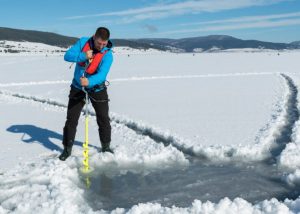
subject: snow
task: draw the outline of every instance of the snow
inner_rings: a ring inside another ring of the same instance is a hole
[[[41,43],[30,42],[24,41],[20,41],[18,42],[14,41],[0,40],[0,54],[5,56],[10,55],[16,55],[16,54],[25,56],[34,54],[35,55],[43,55],[43,56],[51,54],[52,55],[60,55],[67,50],[65,49],[67,48],[56,47],[58,46],[53,46]],[[13,51],[13,53],[8,52],[8,50]]]
[[[112,132],[112,146],[115,150],[115,155],[98,153],[100,145],[94,111],[90,108],[90,162],[95,174],[91,179],[95,179],[100,172],[112,179],[121,179],[132,174],[152,177],[156,172],[168,176],[170,171],[182,170],[186,173],[189,167],[197,167],[193,160],[205,157],[209,166],[213,167],[215,163],[222,164],[242,163],[258,165],[269,158],[274,159],[273,164],[284,182],[293,190],[297,189],[300,183],[300,123],[297,117],[292,115],[297,113],[300,106],[298,102],[299,98],[300,77],[297,72],[300,52],[282,52],[279,56],[273,52],[251,53],[211,53],[181,54],[149,52],[141,54],[137,53],[128,56],[116,51],[115,58],[109,77],[110,85],[108,91],[111,100],[110,104]],[[108,213],[100,199],[95,206],[87,201],[88,192],[84,184],[89,176],[81,173],[82,150],[81,145],[84,139],[84,117],[80,118],[73,155],[65,162],[59,161],[57,157],[61,151],[62,129],[65,121],[67,100],[73,69],[69,69],[70,64],[63,61],[62,56],[1,55],[0,63],[4,77],[0,81],[0,132],[2,148],[0,152],[0,213]],[[130,207],[114,207],[110,213],[300,213],[300,199],[298,194],[296,198],[283,200],[272,198],[252,203],[240,197],[232,198],[226,196],[217,201],[199,200],[200,196],[196,196],[187,206],[172,205],[167,207],[160,200],[136,202]],[[195,182],[188,185],[196,189],[202,181],[195,177]],[[251,166],[248,170],[251,176]],[[286,144],[285,148],[279,145]],[[212,180],[219,178],[215,176]]]
[[[129,55],[129,56],[133,54],[133,55],[138,54],[159,54],[157,53],[162,54],[166,51],[159,51],[161,50],[151,48],[147,49],[137,49],[125,46],[117,46],[119,47],[114,47],[113,50],[115,54],[125,54]]]
[[[300,170],[298,166],[298,170],[297,168],[293,173],[290,173],[286,178],[286,182],[292,186],[299,186],[300,184]]]
[[[287,144],[285,149],[284,149],[280,155],[279,160],[278,160],[281,167],[291,169],[291,170],[295,169],[300,168],[300,159],[299,157],[300,147],[299,145],[294,143],[295,142],[290,142],[292,143]]]
[[[26,41],[14,41],[0,40],[0,55],[3,56],[26,56],[30,55],[37,56],[58,56],[56,55],[62,56],[67,49],[68,48],[64,48],[55,46],[48,45],[43,43],[30,42]],[[151,48],[147,49],[137,49],[125,46],[117,46],[119,47],[114,47],[113,50],[115,54],[127,55],[144,54],[160,54],[167,53],[167,52],[156,49]],[[175,48],[174,51],[176,51]]]
[[[276,50],[272,49],[258,48],[233,48],[231,49],[219,50],[219,52],[246,52],[253,53],[257,52],[261,53],[262,52],[266,53],[267,52],[274,53],[279,54],[277,53],[281,54],[283,52],[297,52],[300,50],[296,49],[290,49]]]
[[[260,204],[253,206],[249,203],[241,198],[237,198],[233,201],[229,200],[228,198],[224,198],[217,204],[212,203],[208,201],[208,202],[203,203],[197,199],[193,202],[191,207],[187,208],[171,207],[173,208],[162,207],[158,204],[141,204],[133,207],[128,213],[229,213],[227,214],[236,213],[278,213],[288,213],[289,209],[286,205],[279,202],[277,200],[265,201]]]

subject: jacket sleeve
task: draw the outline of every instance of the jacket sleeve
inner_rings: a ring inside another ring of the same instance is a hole
[[[64,60],[70,62],[82,62],[86,61],[86,54],[83,52],[81,52],[83,44],[82,46],[81,42],[82,44],[82,40],[80,39],[68,50],[67,51],[64,56]]]
[[[113,60],[113,56],[110,50],[103,58],[103,59],[100,65],[97,70],[97,72],[89,77],[88,76],[89,83],[88,88],[91,88],[98,84],[99,84],[103,83],[106,79],[108,73],[112,64]]]

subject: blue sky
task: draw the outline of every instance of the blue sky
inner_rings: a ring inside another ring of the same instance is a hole
[[[300,0],[294,0],[193,0],[112,0],[108,1],[100,0],[16,0],[0,0],[1,5],[0,10],[0,26],[5,27],[53,32],[65,35],[79,37],[92,35],[97,27],[102,26],[108,27],[111,31],[111,38],[180,38],[210,35],[229,35],[243,39],[255,39],[264,41],[279,42],[291,42],[300,40]]]

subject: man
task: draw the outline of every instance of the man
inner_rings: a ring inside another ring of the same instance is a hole
[[[110,33],[108,29],[104,27],[101,27],[97,29],[95,34],[90,38],[84,37],[77,41],[64,55],[64,60],[70,62],[75,62],[76,65],[70,91],[69,98],[66,122],[63,131],[63,142],[64,149],[62,153],[59,157],[60,160],[64,161],[71,155],[73,143],[75,139],[76,131],[80,114],[86,102],[85,97],[85,91],[87,92],[93,107],[95,109],[100,139],[102,148],[102,152],[113,152],[110,148],[111,134],[111,130],[109,114],[108,97],[105,81],[113,60],[112,49],[112,43],[109,39]]]

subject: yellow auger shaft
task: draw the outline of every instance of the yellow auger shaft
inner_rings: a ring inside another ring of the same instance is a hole
[[[88,115],[86,115],[85,120],[85,143],[83,145],[83,155],[84,157],[83,162],[84,168],[84,172],[88,173],[90,169],[89,166],[89,156],[88,151],[89,153],[88,144],[88,122],[89,120]],[[87,188],[90,188],[91,184],[89,176],[87,176],[86,179],[86,184]]]
[[[88,117],[86,114],[85,121],[85,143],[83,145],[83,157],[84,155],[83,163],[85,172],[88,172],[89,170],[89,156],[88,152],[89,154],[88,141]]]
[[[83,145],[83,154],[84,160],[83,158],[84,171],[87,172],[88,172],[90,168],[89,165],[89,156],[88,139],[88,124],[89,120],[88,115],[88,107],[89,99],[87,91],[86,94],[86,100],[85,117],[85,141]]]

